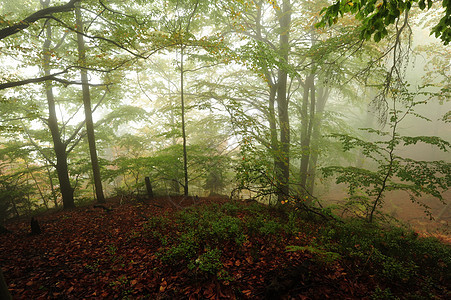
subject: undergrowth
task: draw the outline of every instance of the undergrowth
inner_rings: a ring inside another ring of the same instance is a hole
[[[217,204],[193,207],[179,212],[170,221],[168,217],[152,217],[145,226],[145,231],[148,236],[159,241],[161,246],[157,254],[160,260],[170,268],[184,268],[190,270],[191,276],[197,280],[215,278],[223,282],[234,281],[233,274],[228,273],[225,267],[228,249],[243,249],[244,245],[253,244],[254,258],[258,258],[261,245],[272,243],[284,248],[286,252],[306,252],[317,265],[333,265],[338,266],[353,274],[354,278],[363,278],[374,283],[371,294],[366,296],[376,299],[395,299],[399,298],[428,299],[438,294],[448,295],[447,283],[451,282],[451,248],[434,238],[421,238],[414,232],[402,228],[356,220],[332,221],[328,223],[318,221],[299,211],[285,211],[281,213],[260,204],[247,204],[235,202],[229,202],[222,205]],[[411,287],[409,294],[405,294],[406,287]]]

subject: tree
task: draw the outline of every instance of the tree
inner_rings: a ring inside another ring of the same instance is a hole
[[[187,145],[186,120],[185,121],[187,111],[186,106],[185,77],[187,72],[192,72],[197,70],[190,70],[185,67],[186,61],[190,54],[202,61],[202,54],[192,55],[188,49],[200,49],[207,50],[217,47],[218,42],[213,39],[208,39],[204,37],[197,38],[193,32],[199,32],[202,26],[205,21],[199,17],[199,12],[207,13],[209,10],[208,2],[196,0],[194,1],[186,1],[184,4],[179,1],[169,1],[167,4],[168,7],[161,9],[163,24],[160,29],[164,38],[162,45],[167,49],[175,48],[180,54],[179,65],[180,87],[181,133],[183,152],[183,169],[184,179],[182,185],[184,189],[184,195],[188,197],[189,187],[188,156]],[[168,18],[171,14],[165,12],[169,9],[174,12],[174,18]]]
[[[64,39],[70,31],[75,32],[79,37],[88,36],[92,39],[98,39],[111,46],[98,45],[101,50],[95,49],[103,55],[96,55],[97,62],[105,62],[107,58],[101,61],[102,57],[106,56],[105,52],[113,46],[125,49],[120,43],[115,40],[104,37],[100,34],[90,36],[83,30],[83,26],[79,26],[80,30],[75,26],[71,26],[72,20],[67,12],[58,18],[55,13],[72,11],[78,1],[71,1],[65,6],[49,7],[49,0],[41,1],[44,8],[23,21],[27,26],[22,26],[18,23],[6,28],[2,31],[5,35],[10,34],[12,27],[17,32],[26,28],[34,22],[41,19],[47,19],[44,24],[46,38],[43,51],[36,56],[42,56],[44,76],[31,79],[9,81],[1,85],[2,89],[10,87],[22,86],[31,83],[45,82],[48,107],[49,111],[48,118],[38,117],[49,127],[52,137],[56,159],[56,163],[52,160],[52,155],[44,155],[50,164],[56,167],[65,208],[70,208],[74,206],[73,191],[69,177],[68,170],[67,155],[78,143],[85,134],[81,131],[83,123],[75,126],[73,133],[64,138],[63,136],[71,126],[69,122],[77,112],[72,115],[66,123],[58,124],[56,99],[53,94],[54,82],[61,82],[67,85],[82,84],[85,100],[90,84],[86,79],[87,69],[99,70],[105,74],[111,74],[112,70],[119,68],[131,58],[123,58],[115,60],[113,64],[104,64],[105,69],[112,65],[111,69],[104,70],[98,65],[93,64],[92,59],[89,65],[84,57],[80,57],[80,65],[71,63],[71,57],[68,47],[73,46]],[[103,196],[98,170],[94,176],[97,188],[97,199],[102,202]],[[88,133],[93,133],[92,118],[88,118],[92,113],[91,105],[85,105],[85,111],[88,116],[87,121]],[[82,82],[73,81],[69,79],[74,69],[80,69],[82,74]],[[30,131],[26,129],[29,140],[39,152],[45,153],[33,139],[30,135]],[[117,13],[105,6],[96,17],[106,12],[116,15]],[[55,42],[56,46],[52,47],[53,37],[63,32],[59,41]],[[89,144],[93,143],[93,134],[89,134]],[[59,48],[64,48],[67,52],[58,53]],[[106,92],[94,109],[100,104],[105,96]],[[52,74],[53,69],[63,70]],[[97,164],[93,162],[94,169],[99,169]],[[123,27],[130,26],[128,22]],[[31,118],[17,119],[18,120],[32,119]],[[53,28],[57,28],[55,35]],[[63,74],[65,78],[58,77]],[[84,54],[84,50],[78,52]],[[109,75],[103,75],[104,79]],[[27,116],[32,115],[28,111]],[[104,4],[99,0],[100,5]],[[31,30],[31,37],[34,30]],[[118,41],[123,37],[119,36]],[[59,88],[59,92],[64,90]]]
[[[50,20],[50,19],[54,18],[53,14],[72,11],[75,7],[75,4],[82,0],[70,0],[67,4],[58,6],[50,7],[48,5],[49,1],[41,1],[44,8],[34,13],[22,20],[18,22],[0,29],[0,41],[10,36],[20,32],[39,20],[44,19]],[[0,90],[32,83],[45,82],[43,81],[54,80],[68,83],[68,81],[63,79],[58,78],[57,76],[67,73],[68,69],[52,74],[47,74],[44,76],[30,79],[20,80],[4,83],[0,84]],[[6,22],[2,20],[2,24]]]
[[[448,190],[451,185],[451,164],[444,161],[421,161],[398,155],[400,146],[416,145],[418,143],[424,143],[436,147],[444,152],[450,152],[451,144],[447,141],[435,136],[404,136],[399,134],[400,123],[409,116],[424,118],[415,112],[414,107],[427,103],[414,99],[423,93],[411,93],[406,90],[401,91],[393,91],[392,104],[389,122],[389,131],[376,130],[371,128],[363,128],[361,129],[379,137],[375,142],[368,141],[355,137],[343,134],[332,135],[342,141],[344,152],[361,146],[363,155],[375,162],[378,170],[373,170],[363,167],[353,167],[331,166],[321,169],[326,176],[338,175],[335,182],[348,184],[349,196],[359,199],[365,207],[365,216],[369,222],[373,221],[378,208],[382,206],[385,193],[392,190],[399,190],[407,192],[412,202],[417,203],[425,208],[425,212],[432,217],[427,206],[417,199],[423,195],[427,194],[439,199],[442,203],[446,205],[441,193]]]
[[[60,186],[60,190],[63,200],[63,205],[65,209],[70,209],[75,207],[74,199],[73,195],[74,191],[70,181],[68,169],[67,144],[62,141],[61,132],[58,123],[55,100],[52,81],[48,80],[45,83],[45,89],[49,114],[46,122],[52,136],[54,150],[56,158],[56,162],[55,166],[58,176]],[[57,49],[50,49],[52,41],[52,27],[51,22],[48,22],[46,28],[46,38],[43,47],[43,68],[45,77],[51,75],[51,53]],[[50,0],[41,0],[41,4],[44,9],[49,7]]]
[[[245,46],[241,47],[238,52],[245,64],[251,65],[264,79],[269,90],[267,97],[267,119],[270,129],[270,140],[269,145],[273,160],[273,168],[275,175],[275,191],[278,196],[278,201],[282,202],[289,196],[290,190],[289,186],[290,178],[290,147],[291,143],[290,134],[289,98],[290,88],[289,80],[290,64],[290,52],[291,46],[290,42],[291,22],[293,11],[292,3],[288,0],[283,0],[280,6],[271,1],[262,0],[260,1],[245,1],[242,6],[228,8],[232,21],[232,30],[248,42]],[[271,22],[275,29],[269,31],[266,22]],[[270,16],[264,14],[269,12]]]
[[[1,29],[0,30],[0,40],[17,33],[27,28],[32,24],[37,21],[43,19],[51,19],[53,14],[56,13],[67,12],[71,11],[75,9],[75,4],[82,0],[71,0],[64,5],[49,7],[48,6],[32,14],[26,18],[16,23]]]
[[[89,145],[89,149],[92,167],[94,183],[97,201],[100,203],[105,203],[105,199],[103,191],[99,164],[97,154],[93,120],[92,117],[91,98],[88,75],[86,68],[86,50],[83,38],[84,26],[79,5],[76,5],[75,11],[77,28],[79,32],[77,35],[77,41],[79,61],[81,65],[80,71],[81,75],[83,102],[87,135]]]
[[[256,90],[256,84],[248,86],[238,100],[246,103],[243,109],[259,110],[266,120],[259,124],[259,116],[247,121],[245,117],[235,124],[243,124],[243,132],[248,121],[260,128],[253,133],[249,129],[243,143],[259,143],[268,149],[267,153],[256,146],[252,155],[247,155],[242,170],[246,170],[250,165],[246,160],[255,155],[270,154],[274,163],[272,169],[264,171],[268,185],[273,184],[275,190],[281,203],[284,197],[301,200],[311,193],[314,181],[322,118],[329,95],[333,92],[339,94],[342,89],[344,94],[350,94],[351,87],[360,77],[356,75],[367,67],[362,59],[375,51],[370,46],[366,47],[354,34],[355,24],[349,24],[324,33],[314,28],[315,17],[321,3],[317,2],[267,3],[267,1],[248,1],[244,7],[234,7],[230,8],[231,20],[237,35],[248,43],[235,51],[247,67],[264,79],[263,85]],[[261,158],[261,161],[255,162],[254,174],[261,172],[267,158]],[[261,102],[261,94],[267,97],[266,103]],[[299,187],[287,192],[286,186]],[[240,145],[250,150],[252,146]],[[299,167],[296,171],[293,167],[299,163]],[[241,73],[240,82],[245,82]],[[233,98],[236,103],[239,98]],[[239,110],[234,111],[236,116]],[[240,86],[237,90],[245,88]]]
[[[12,298],[9,292],[8,287],[6,283],[5,279],[3,275],[3,272],[0,267],[0,299],[8,300],[12,299]]]
[[[327,24],[330,26],[337,22],[338,16],[349,12],[355,15],[356,19],[361,20],[361,38],[368,40],[374,35],[374,39],[377,43],[388,34],[386,26],[393,24],[399,20],[402,13],[408,14],[414,3],[418,3],[418,7],[423,10],[427,7],[428,11],[433,5],[433,0],[408,0],[404,1],[390,0],[381,2],[376,0],[363,1],[357,0],[339,0],[332,5],[323,9],[321,13],[325,13],[316,27],[321,27]],[[451,0],[442,0],[441,2],[444,9],[444,15],[435,26],[431,29],[431,33],[436,37],[441,39],[444,45],[448,45],[451,40]]]

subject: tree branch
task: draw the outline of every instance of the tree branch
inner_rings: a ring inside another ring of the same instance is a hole
[[[37,83],[49,80],[52,80],[67,85],[76,84],[80,85],[83,83],[76,81],[72,81],[59,78],[55,76],[60,75],[68,72],[68,68],[66,70],[53,74],[41,77],[23,80],[11,82],[4,83],[0,84],[0,90],[6,89],[8,88],[20,86],[32,83]],[[88,84],[91,86],[105,86],[110,84]]]
[[[58,6],[50,7],[40,10],[36,12],[19,22],[11,26],[4,28],[0,30],[0,40],[1,40],[9,36],[19,32],[29,27],[33,23],[41,19],[48,18],[54,13],[65,12],[73,10],[75,7],[75,3],[82,0],[70,0],[67,4]]]
[[[53,74],[41,77],[11,82],[3,83],[0,84],[0,90],[13,87],[25,85],[31,83],[37,83],[49,80],[58,80],[55,76],[63,74],[68,72],[67,68],[66,70]]]

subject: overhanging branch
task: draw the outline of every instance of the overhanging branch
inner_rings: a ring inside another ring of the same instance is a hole
[[[0,30],[0,40],[1,40],[9,36],[19,32],[29,27],[33,23],[41,19],[50,17],[53,13],[57,13],[70,11],[75,8],[75,3],[76,3],[82,0],[70,0],[67,4],[58,6],[50,7],[40,10],[36,12],[19,22],[11,26],[4,28]]]

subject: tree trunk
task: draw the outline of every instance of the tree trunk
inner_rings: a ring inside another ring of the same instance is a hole
[[[187,144],[185,125],[185,114],[184,91],[184,63],[184,46],[182,46],[181,49],[181,66],[180,77],[181,83],[180,81],[181,87],[181,108],[182,128],[183,150],[183,157],[184,179],[184,196],[188,196],[188,176],[187,157],[187,153],[186,142]]]
[[[0,299],[5,300],[11,300],[12,298],[9,292],[8,287],[7,285],[1,269],[0,267]]]
[[[55,189],[51,172],[50,168],[47,165],[46,170],[49,178],[49,182],[51,190],[51,196],[54,203],[54,207],[57,208],[58,206],[58,201],[57,194],[55,190]]]
[[[47,101],[49,110],[48,125],[52,138],[55,155],[57,160],[56,165],[56,169],[63,201],[63,205],[64,209],[70,209],[75,207],[74,199],[73,196],[74,190],[71,185],[68,170],[66,144],[62,141],[57,118],[55,100],[53,92],[53,88],[52,81],[46,81],[45,86]],[[47,23],[46,33],[46,37],[43,48],[44,55],[43,56],[43,67],[45,75],[47,76],[51,74],[50,63],[50,47],[52,31],[49,23]],[[50,0],[45,1],[40,1],[44,8],[48,7]]]
[[[82,33],[77,33],[77,40],[79,59],[82,68],[80,69],[82,86],[83,100],[84,109],[86,124],[87,135],[92,166],[94,183],[97,201],[100,203],[105,203],[100,173],[100,169],[97,154],[95,137],[93,120],[92,118],[91,101],[88,76],[87,71],[84,67],[86,60],[85,51],[86,51]],[[76,24],[79,31],[83,33],[83,25],[79,3],[77,3],[75,11],[76,17]]]
[[[145,177],[145,181],[147,193],[149,198],[153,198],[154,196],[152,186],[150,180],[150,178],[149,177]]]
[[[314,75],[310,74],[305,81],[303,97],[303,101],[301,109],[302,126],[301,127],[301,151],[302,149],[300,168],[300,188],[301,198],[307,196],[305,192],[306,190],[306,184],[308,176],[308,167],[311,153],[310,148],[310,143],[313,123],[314,115],[315,96],[314,79]],[[308,109],[310,103],[310,111]]]
[[[306,185],[307,192],[312,196],[314,192],[314,186],[316,175],[316,170],[317,162],[319,154],[319,141],[321,137],[321,127],[323,119],[323,115],[324,111],[329,95],[329,88],[320,88],[318,95],[318,101],[316,101],[316,109],[313,126],[312,139],[310,150],[310,158],[308,174],[309,174]]]
[[[172,190],[176,195],[180,195],[180,185],[178,176],[176,175],[170,182],[170,186]],[[174,110],[170,110],[169,112],[171,128],[176,128],[177,126],[174,113]],[[176,135],[172,135],[172,144],[173,146],[177,145],[177,139]],[[170,100],[169,98],[171,107],[176,107],[177,103],[177,99],[173,102],[171,96]],[[171,86],[171,82],[168,78],[168,87],[169,95],[172,96]]]
[[[278,201],[280,202],[286,199],[289,194],[289,178],[290,156],[290,128],[288,108],[289,100],[287,96],[287,87],[288,75],[286,70],[280,67],[278,71],[277,94],[278,115],[280,128],[280,147],[276,157],[278,184]],[[291,20],[291,5],[289,0],[284,0],[282,6],[279,16],[280,33],[279,38],[279,50],[281,59],[288,63],[289,49],[290,49],[289,40],[289,36]]]
[[[277,130],[276,118],[275,109],[275,99],[277,91],[277,87],[273,84],[270,85],[269,106],[269,112],[268,119],[270,126],[271,150],[270,148],[272,157],[274,157],[274,171],[276,175],[278,171],[278,165],[276,157],[278,154],[279,145],[278,141]],[[276,177],[276,183],[272,182],[274,183],[276,188],[278,188],[277,179]],[[271,77],[267,76],[268,80]]]

